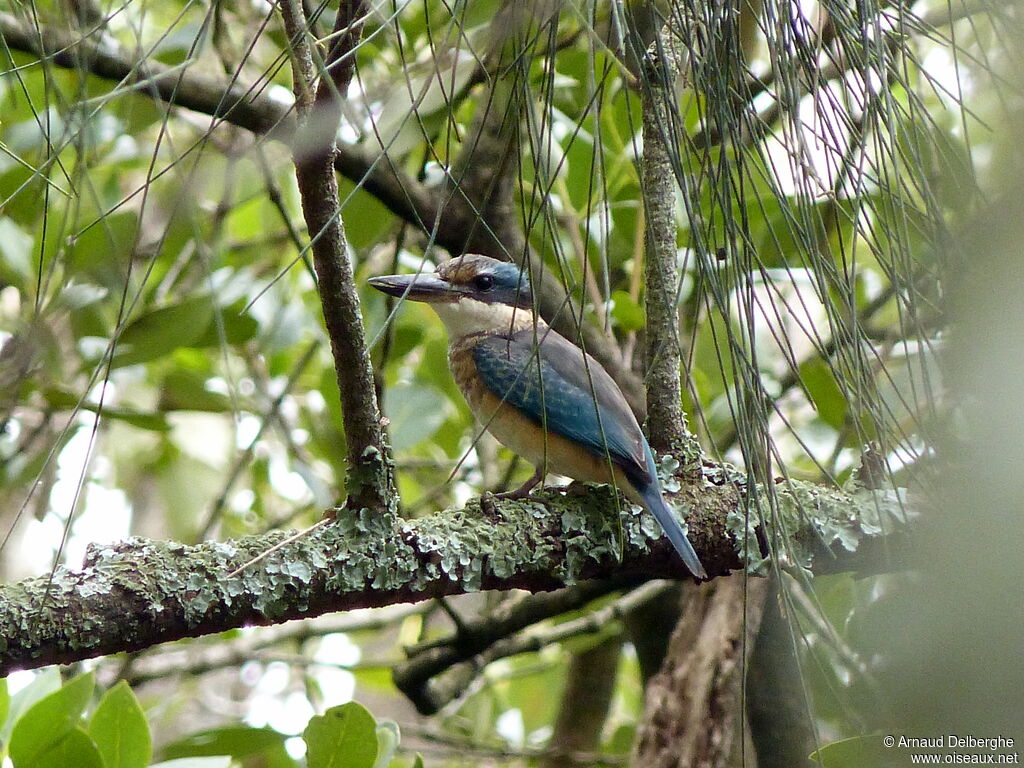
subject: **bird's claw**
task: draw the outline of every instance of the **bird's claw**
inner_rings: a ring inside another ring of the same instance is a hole
[[[481,494],[479,501],[481,512],[490,519],[495,520],[501,517],[500,513],[495,503],[495,499],[497,495],[487,491]]]
[[[494,498],[505,499],[522,499],[531,497],[533,489],[539,484],[543,487],[542,483],[544,475],[538,468],[531,477],[518,488],[508,491],[493,494]]]
[[[496,499],[520,500],[530,498],[533,494],[532,488],[528,488],[524,486],[513,490],[501,492],[489,492],[486,494]]]

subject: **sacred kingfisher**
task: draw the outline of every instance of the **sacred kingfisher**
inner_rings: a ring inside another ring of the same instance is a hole
[[[582,481],[613,484],[655,516],[692,575],[706,579],[707,575],[673,511],[665,501],[651,450],[620,389],[598,362],[549,327],[534,311],[529,280],[516,265],[477,255],[463,255],[443,263],[436,272],[370,278],[370,285],[393,296],[429,303],[444,323],[449,335],[449,363],[456,382],[478,420],[500,442],[535,466],[534,476],[509,496],[524,497],[550,472]]]

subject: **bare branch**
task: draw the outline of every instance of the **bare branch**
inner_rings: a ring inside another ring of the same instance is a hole
[[[570,588],[505,601],[494,610],[460,623],[455,634],[423,646],[407,649],[410,659],[394,669],[394,682],[422,714],[434,714],[464,692],[485,666],[495,660],[542,647],[550,643],[550,632],[534,630],[521,631],[549,618],[582,608],[594,600],[636,582],[635,577],[629,579],[591,580]],[[597,631],[599,623],[575,628],[574,634]],[[564,630],[568,624],[563,623],[552,629],[556,632]]]
[[[220,637],[199,647],[195,644],[165,646],[156,651],[132,659],[129,669],[118,669],[118,678],[126,679],[133,686],[143,683],[175,676],[181,677],[204,674],[229,667],[240,666],[253,659],[263,658],[263,654],[273,647],[285,645],[295,647],[309,640],[336,633],[347,633],[381,629],[401,622],[407,617],[423,613],[430,608],[429,602],[418,605],[399,605],[371,611],[356,611],[334,616],[323,616],[314,620],[264,628],[257,633],[248,633],[226,642]]]
[[[8,49],[32,54],[63,68],[82,69],[101,78],[122,83],[137,92],[148,93],[165,102],[217,118],[256,133],[287,137],[294,131],[294,118],[288,106],[273,100],[254,87],[189,72],[179,67],[170,67],[155,61],[134,61],[78,34],[45,25],[34,29],[24,25],[10,14],[0,13],[0,32]]]
[[[325,322],[330,341],[341,398],[348,464],[348,506],[353,509],[368,507],[383,510],[392,508],[395,495],[368,352],[365,342],[359,298],[355,287],[342,218],[334,165],[337,130],[341,113],[339,100],[346,90],[353,71],[352,56],[361,28],[362,1],[342,2],[337,15],[335,42],[324,65],[332,76],[316,85],[314,57],[300,0],[285,0],[279,6],[292,47],[293,78],[301,140],[294,144],[296,175],[311,244]]]
[[[685,53],[674,48],[671,34],[658,37],[648,52],[642,91],[643,154],[640,161],[645,221],[645,270],[646,347],[647,431],[653,450],[680,455],[690,439],[682,406],[682,390],[680,378],[682,362],[679,338],[678,286],[682,278],[677,264],[676,183],[670,148],[675,142],[677,113],[672,107],[675,102],[675,82],[680,70],[677,58]]]

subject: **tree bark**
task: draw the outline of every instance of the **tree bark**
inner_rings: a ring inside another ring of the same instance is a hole
[[[0,586],[0,676],[16,669],[70,662],[254,624],[274,624],[333,611],[410,602],[485,589],[547,591],[593,579],[648,580],[654,578],[686,579],[685,569],[651,518],[615,497],[610,486],[573,486],[565,492],[549,491],[541,501],[492,500],[483,510],[476,501],[463,510],[447,510],[410,522],[364,510],[339,510],[336,522],[290,544],[230,579],[232,569],[288,537],[282,532],[196,546],[136,539],[91,548],[83,568]],[[777,491],[787,526],[806,566],[825,572],[890,568],[898,564],[906,526],[894,525],[899,509],[885,494],[865,491],[853,496],[818,489]],[[724,484],[711,468],[702,480],[683,489],[677,501],[689,511],[689,536],[711,576],[742,568],[741,557],[762,534],[734,527],[744,503],[738,484]],[[884,525],[879,525],[879,510],[891,509]],[[622,561],[617,558],[621,541],[627,543]]]
[[[759,579],[746,580],[740,574],[687,590],[680,611],[682,616],[673,635],[662,671],[651,681],[646,694],[645,718],[639,728],[631,765],[646,768],[728,768],[744,744],[742,695],[746,661],[759,625],[767,587],[766,581]]]
[[[284,0],[279,6],[291,44],[293,82],[298,116],[298,133],[293,149],[298,187],[309,234],[326,328],[330,339],[341,400],[347,455],[347,504],[352,510],[367,507],[383,512],[394,510],[395,495],[388,448],[381,420],[369,356],[365,342],[360,304],[354,281],[341,212],[334,167],[336,152],[336,136],[341,114],[340,99],[345,96],[354,68],[354,50],[361,33],[364,4],[359,0],[339,4],[332,45],[324,63],[324,76],[317,76],[305,17],[300,0]]]
[[[647,392],[647,433],[654,451],[680,456],[690,439],[683,410],[680,375],[682,363],[678,331],[678,288],[682,278],[677,264],[676,177],[672,165],[670,147],[678,144],[674,127],[678,116],[675,109],[675,81],[679,74],[674,49],[662,47],[660,41],[652,45],[645,62],[646,71],[641,92],[643,140],[643,152],[640,163],[645,225],[645,302],[646,318],[645,381]]]

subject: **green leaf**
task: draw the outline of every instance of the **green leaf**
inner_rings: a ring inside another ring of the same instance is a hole
[[[153,432],[167,432],[171,429],[170,425],[162,414],[144,413],[127,409],[113,408],[103,408],[104,417],[121,421],[137,428]]]
[[[379,692],[386,692],[392,695],[395,691],[393,667],[389,665],[379,664],[371,664],[365,665],[361,664],[351,671],[360,689],[368,689]]]
[[[339,184],[342,202],[344,206],[343,214],[347,239],[353,248],[358,252],[367,249],[384,236],[389,230],[390,222],[387,210],[376,198],[362,189],[356,189],[354,184],[346,180]]]
[[[0,680],[0,727],[6,724],[7,717],[10,711],[11,700],[8,689],[6,678]]]
[[[21,285],[30,282],[33,272],[32,261],[32,254],[33,238],[25,233],[14,221],[6,217],[0,217],[0,278],[5,282]]]
[[[378,746],[377,757],[373,768],[388,768],[400,742],[400,730],[398,724],[391,720],[384,720],[378,723],[376,731]]]
[[[626,291],[618,290],[612,293],[613,303],[611,315],[621,329],[628,331],[634,331],[645,327],[646,317],[643,309]]]
[[[226,412],[232,409],[231,399],[226,395],[206,389],[206,378],[198,373],[181,368],[174,368],[165,376],[162,383],[158,408],[163,411],[185,410],[189,411]]]
[[[355,702],[328,709],[323,716],[313,716],[303,734],[307,747],[307,768],[374,768],[378,750],[377,726],[373,717],[366,708]]]
[[[16,768],[30,768],[41,755],[59,742],[76,727],[92,695],[95,684],[92,672],[74,678],[59,690],[37,702],[19,718],[13,729],[10,744],[10,756]]]
[[[416,753],[415,760],[412,768],[424,768],[424,764],[422,756],[420,753]]]
[[[62,256],[62,262],[80,276],[85,277],[99,285],[116,286],[123,280],[122,266],[131,256],[138,232],[139,220],[135,211],[122,210],[102,214],[102,221],[97,219],[91,225],[77,234],[68,245],[67,254]],[[63,244],[54,243],[52,247],[61,248]]]
[[[50,746],[24,767],[28,768],[105,768],[104,761],[96,744],[83,728],[76,726],[56,743]]]
[[[261,758],[258,763],[266,768],[289,768],[296,764],[288,755],[284,747],[284,743],[288,737],[269,728],[255,728],[247,726],[233,726],[195,733],[165,747],[161,755],[164,760],[225,755],[237,760],[257,755]]]
[[[394,336],[391,351],[392,359],[401,359],[418,347],[425,335],[423,326],[404,323],[398,323],[394,331]]]
[[[158,432],[166,432],[171,428],[164,415],[159,413],[147,413],[125,408],[119,408],[107,406],[102,409],[104,418],[119,420],[141,429]],[[76,394],[62,390],[54,389],[49,389],[42,393],[48,404],[55,408],[71,410],[78,406],[81,398]],[[95,412],[97,407],[96,403],[82,402],[79,407],[85,411]]]
[[[61,680],[59,671],[56,667],[50,666],[35,674],[33,681],[10,697],[10,702],[7,719],[0,734],[0,745],[8,743],[14,725],[25,711],[46,696],[61,688]]]
[[[838,386],[832,370],[825,362],[817,358],[800,365],[800,376],[803,383],[812,398],[819,417],[825,422],[836,429],[841,429],[846,419],[847,407],[847,400]]]
[[[213,319],[213,306],[209,297],[203,296],[186,300],[178,304],[155,310],[144,315],[128,325],[121,334],[113,361],[115,367],[138,364],[158,359],[181,347],[192,346],[209,328]]]
[[[102,755],[105,768],[146,768],[152,756],[152,744],[147,722],[141,707],[127,682],[122,680],[103,696],[88,726],[88,731],[96,743]]]
[[[246,305],[246,300],[238,300],[231,305],[221,308],[219,319],[211,315],[211,321],[205,331],[196,338],[189,346],[202,347],[212,347],[219,346],[223,342],[229,345],[238,345],[250,340],[255,337],[259,329],[259,323],[252,315],[242,312]]]
[[[95,304],[106,298],[109,292],[107,288],[86,282],[77,283],[71,282],[62,287],[53,305],[67,311],[76,311]]]
[[[387,390],[385,413],[391,421],[391,436],[393,448],[397,451],[406,450],[431,437],[439,428],[448,414],[445,397],[432,387],[412,384],[400,384]]]

